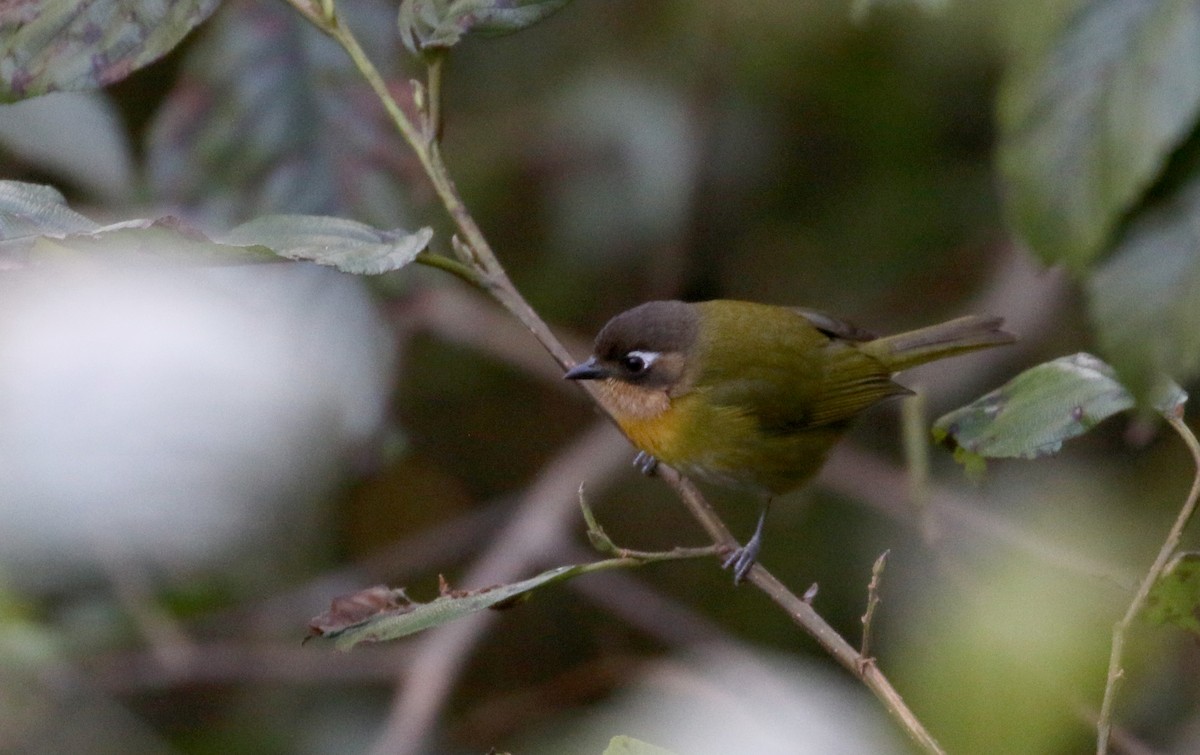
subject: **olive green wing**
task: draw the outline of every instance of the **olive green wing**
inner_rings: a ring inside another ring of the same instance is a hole
[[[709,366],[701,380],[714,404],[735,407],[755,417],[765,432],[784,435],[847,421],[882,398],[908,392],[890,380],[889,370],[878,360],[856,349],[855,343],[872,339],[871,335],[847,323],[815,311],[779,308],[777,317],[757,319],[754,329],[740,328],[739,337],[713,346],[721,356],[704,360]]]
[[[808,321],[828,339],[820,353],[822,369],[821,392],[812,406],[807,422],[808,426],[821,426],[848,421],[870,406],[887,397],[912,393],[891,380],[891,370],[880,360],[858,348],[857,344],[875,341],[878,336],[849,322],[810,308],[792,308],[792,310]]]

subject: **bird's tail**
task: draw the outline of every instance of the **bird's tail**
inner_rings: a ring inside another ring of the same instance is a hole
[[[969,315],[932,326],[871,340],[860,344],[860,350],[873,356],[886,365],[893,373],[928,362],[972,351],[1011,343],[1016,340],[1015,336],[1002,330],[1003,318],[996,317]]]

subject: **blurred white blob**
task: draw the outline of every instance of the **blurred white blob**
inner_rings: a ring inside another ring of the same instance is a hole
[[[868,692],[847,675],[791,657],[755,651],[755,656],[716,648],[687,659],[655,663],[630,690],[554,737],[540,740],[535,747],[519,751],[531,753],[602,753],[613,736],[626,735],[682,755],[728,755],[733,752],[760,755],[883,755],[908,751]]]
[[[31,267],[0,272],[0,573],[20,584],[52,585],[108,561],[146,565],[175,572],[218,567],[228,557],[296,547],[286,539],[313,522],[314,504],[332,488],[351,457],[380,433],[391,381],[392,342],[361,281],[325,268],[292,262],[209,266],[152,258],[72,253]]]
[[[672,88],[647,83],[643,77],[600,71],[571,90],[558,106],[553,127],[547,130],[549,142],[537,145],[540,154],[560,154],[573,169],[552,184],[550,197],[556,244],[577,254],[601,257],[629,247],[630,243],[659,244],[676,239],[687,218],[699,161],[699,145],[684,97]]]
[[[118,204],[132,196],[136,182],[131,148],[116,109],[107,95],[101,92],[84,93],[54,93],[0,106],[0,144],[14,156],[62,179],[109,203]]]

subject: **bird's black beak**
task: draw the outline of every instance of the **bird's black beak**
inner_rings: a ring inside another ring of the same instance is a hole
[[[608,377],[607,371],[598,365],[594,357],[582,363],[581,363],[570,369],[564,374],[564,378],[570,380],[590,380]]]

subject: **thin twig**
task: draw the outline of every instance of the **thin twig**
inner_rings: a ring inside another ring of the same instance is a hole
[[[872,575],[868,585],[868,595],[866,609],[861,619],[863,627],[862,636],[859,653],[863,663],[869,663],[873,660],[870,655],[870,645],[872,624],[876,608],[880,602],[879,589],[882,576],[890,550],[885,550],[876,560],[872,569]]]
[[[459,278],[475,288],[486,289],[477,271],[470,267],[452,258],[426,250],[417,255],[415,262],[447,272]]]
[[[424,52],[427,63],[427,86],[428,100],[426,112],[427,120],[427,131],[426,138],[432,142],[440,139],[442,126],[441,115],[441,93],[446,49],[436,47]]]
[[[738,645],[741,641],[707,615],[629,573],[613,571],[584,580],[573,580],[567,583],[568,588],[603,607],[607,612],[619,618],[627,626],[638,629],[666,645],[680,650],[699,645]],[[567,541],[560,544],[551,558],[556,561],[566,563],[577,563],[585,560],[589,551],[583,546]]]
[[[1123,617],[1114,627],[1105,691],[1097,725],[1098,738],[1097,755],[1105,755],[1108,750],[1111,731],[1113,710],[1118,684],[1123,675],[1122,660],[1124,642],[1130,626],[1143,608],[1151,590],[1164,572],[1168,563],[1178,547],[1182,534],[1195,511],[1197,500],[1200,496],[1200,444],[1181,417],[1182,411],[1175,415],[1168,416],[1167,421],[1183,440],[1192,456],[1196,469],[1192,485],[1187,497],[1155,560],[1142,581]]]
[[[748,576],[748,581],[766,593],[774,602],[785,610],[793,620],[819,642],[828,653],[872,691],[892,717],[918,746],[927,753],[945,753],[941,747],[906,704],[875,663],[863,663],[861,654],[851,646],[807,603],[790,591],[764,568],[757,563]]]
[[[1120,726],[1114,724],[1110,731],[1110,749],[1119,755],[1156,755],[1156,750],[1152,747],[1139,739],[1136,735]],[[1099,720],[1099,713],[1093,708],[1078,704],[1074,706],[1079,719],[1089,726],[1096,726]]]
[[[747,581],[761,590],[824,648],[831,656],[863,682],[877,697],[888,712],[916,744],[929,753],[944,753],[941,747],[906,704],[876,665],[862,663],[862,656],[827,623],[808,602],[793,593],[761,565],[756,563],[749,572]],[[666,465],[659,465],[659,473],[676,492],[717,545],[725,548],[736,547],[736,540],[708,503],[691,482]]]
[[[617,546],[599,524],[586,500],[582,483],[578,489],[579,502],[587,527],[587,534],[590,542],[598,551],[612,555],[617,560],[628,560],[641,563],[652,563],[662,561],[707,557],[719,555],[720,547],[716,545],[689,548],[685,547],[676,547],[668,551],[657,551],[653,552],[628,549]],[[596,568],[596,564],[590,564],[589,569]]]

